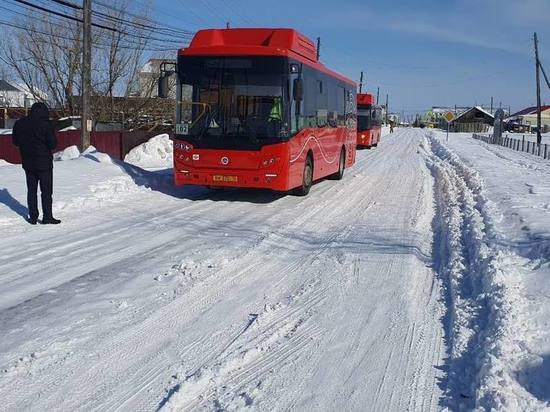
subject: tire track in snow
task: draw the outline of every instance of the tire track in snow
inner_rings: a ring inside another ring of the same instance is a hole
[[[454,410],[468,410],[473,408],[492,409],[514,409],[527,410],[539,407],[538,402],[515,398],[513,392],[523,390],[509,371],[516,367],[522,356],[521,344],[514,337],[523,335],[517,331],[525,326],[521,315],[525,306],[522,286],[515,275],[525,261],[499,243],[491,221],[496,210],[487,200],[480,177],[439,141],[428,133],[424,145],[427,165],[432,170],[436,187],[437,216],[434,220],[434,228],[440,243],[434,245],[434,252],[438,259],[438,272],[447,289],[448,312],[446,322],[447,345],[449,354],[444,405]]]

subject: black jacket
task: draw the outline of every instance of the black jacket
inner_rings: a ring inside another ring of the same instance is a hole
[[[57,140],[52,126],[49,120],[49,115],[47,106],[42,103],[35,103],[32,107],[29,116],[21,119],[16,122],[13,129],[13,143],[19,147],[22,159],[22,165],[25,170],[33,171],[48,170],[53,168],[53,160],[52,151],[57,145]]]

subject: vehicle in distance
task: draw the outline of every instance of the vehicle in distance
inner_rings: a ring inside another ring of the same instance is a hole
[[[374,104],[374,99],[373,95],[366,93],[359,93],[357,96],[357,148],[367,148],[376,147],[380,141],[381,135],[382,112],[380,107]]]

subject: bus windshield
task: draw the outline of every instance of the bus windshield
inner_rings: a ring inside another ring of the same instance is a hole
[[[276,143],[287,139],[289,135],[289,126],[287,109],[288,91],[286,60],[280,57],[192,57],[182,56],[178,62],[179,74],[176,137],[185,139],[195,146],[207,148],[259,148],[266,144]]]
[[[357,127],[358,131],[364,131],[368,130],[372,128],[372,123],[371,108],[370,106],[366,108],[359,107],[357,113]]]
[[[372,129],[381,126],[382,116],[380,106],[359,106],[357,114],[357,131],[364,131]]]

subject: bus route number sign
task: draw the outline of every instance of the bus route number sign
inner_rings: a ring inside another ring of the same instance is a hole
[[[176,135],[188,135],[189,129],[189,125],[186,123],[177,123],[176,126],[175,131]]]

